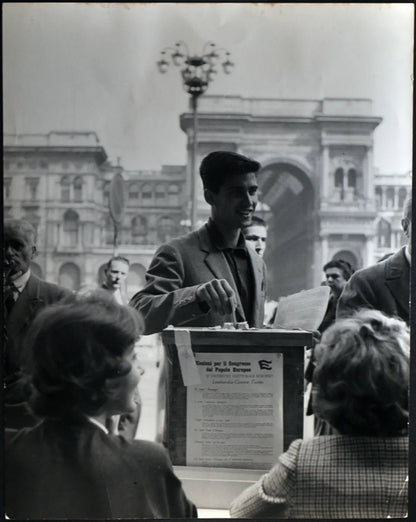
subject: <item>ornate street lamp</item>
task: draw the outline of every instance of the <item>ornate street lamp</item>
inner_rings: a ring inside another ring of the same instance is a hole
[[[193,139],[191,161],[191,228],[195,229],[197,225],[196,171],[197,137],[198,128],[197,123],[197,101],[199,96],[205,92],[209,84],[215,77],[218,73],[217,66],[221,65],[225,74],[230,74],[234,64],[230,59],[230,53],[222,48],[217,48],[213,42],[207,42],[204,46],[201,55],[191,55],[186,43],[182,41],[178,41],[174,47],[166,47],[161,53],[161,58],[157,63],[159,70],[162,74],[166,73],[171,63],[175,66],[180,67],[184,90],[191,95],[191,106],[193,113]]]

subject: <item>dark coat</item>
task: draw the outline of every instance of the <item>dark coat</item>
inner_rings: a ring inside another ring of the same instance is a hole
[[[6,387],[4,397],[5,403],[13,405],[24,402],[27,398],[27,369],[30,356],[25,342],[25,338],[28,330],[38,312],[47,305],[57,302],[71,294],[69,290],[41,280],[32,274],[5,321],[5,360],[4,371]]]
[[[224,316],[212,311],[204,312],[196,299],[196,291],[198,286],[215,278],[227,280],[237,296],[237,314],[244,318],[244,312],[232,274],[223,252],[212,244],[206,224],[198,230],[161,246],[157,251],[146,274],[146,286],[132,298],[130,304],[143,314],[146,326],[145,335],[160,332],[169,325],[180,326],[198,327],[216,326],[233,320],[231,314]],[[254,288],[253,316],[250,322],[257,327],[262,327],[264,318],[264,305],[266,289],[266,275],[264,262],[251,247],[247,246],[253,272]]]
[[[397,316],[409,323],[410,268],[405,255],[405,246],[396,253],[382,262],[355,272],[344,288],[337,305],[337,319],[349,316],[360,308],[369,308],[379,310],[390,316]]]
[[[80,419],[75,421],[45,420],[37,426],[19,431],[6,438],[5,459],[5,511],[8,517],[20,519],[70,519],[159,518],[197,518],[196,509],[184,494],[181,483],[174,473],[166,451],[161,445],[148,441],[128,441],[122,436],[109,435],[87,420]]]

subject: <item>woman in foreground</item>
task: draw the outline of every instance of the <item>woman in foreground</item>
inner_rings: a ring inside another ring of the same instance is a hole
[[[408,487],[407,483],[408,463],[408,397],[410,341],[408,327],[400,320],[388,317],[375,310],[362,310],[352,317],[337,322],[324,333],[321,342],[316,349],[317,366],[313,378],[313,412],[336,429],[336,435],[322,436],[306,440],[295,440],[270,472],[244,491],[232,504],[230,510],[231,516],[237,518],[372,518],[405,517],[407,512]]]
[[[45,308],[37,317],[29,334],[30,345],[33,355],[33,393],[31,404],[35,413],[45,419],[33,428],[6,434],[6,486],[5,509],[8,518],[53,519],[176,518],[196,518],[197,514],[194,506],[186,497],[163,447],[153,442],[136,440],[128,441],[123,437],[110,434],[105,427],[106,419],[114,415],[134,411],[137,399],[137,386],[142,372],[135,357],[134,346],[143,327],[138,314],[126,306],[119,306],[102,293]]]

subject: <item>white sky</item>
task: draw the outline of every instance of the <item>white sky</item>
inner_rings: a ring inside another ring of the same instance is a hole
[[[3,3],[3,108],[5,133],[46,133],[52,130],[95,130],[112,161],[119,155],[126,169],[160,168],[161,164],[184,164],[186,160],[186,139],[179,126],[179,115],[188,110],[188,97],[182,87],[178,68],[172,67],[163,77],[157,70],[156,63],[163,48],[181,39],[186,41],[193,53],[200,53],[205,42],[212,41],[230,51],[235,67],[231,75],[218,74],[206,94],[232,94],[247,97],[303,98],[344,97],[364,97],[373,99],[373,115],[383,117],[383,122],[375,131],[374,164],[383,174],[410,171],[412,162],[413,4],[183,4],[41,3],[19,4]]]

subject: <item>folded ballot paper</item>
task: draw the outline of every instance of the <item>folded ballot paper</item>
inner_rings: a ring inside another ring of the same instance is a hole
[[[322,286],[308,290],[305,290],[298,293],[283,297],[279,301],[273,328],[278,329],[299,329],[311,331],[317,330],[323,319],[328,305],[330,290],[329,286]]]

